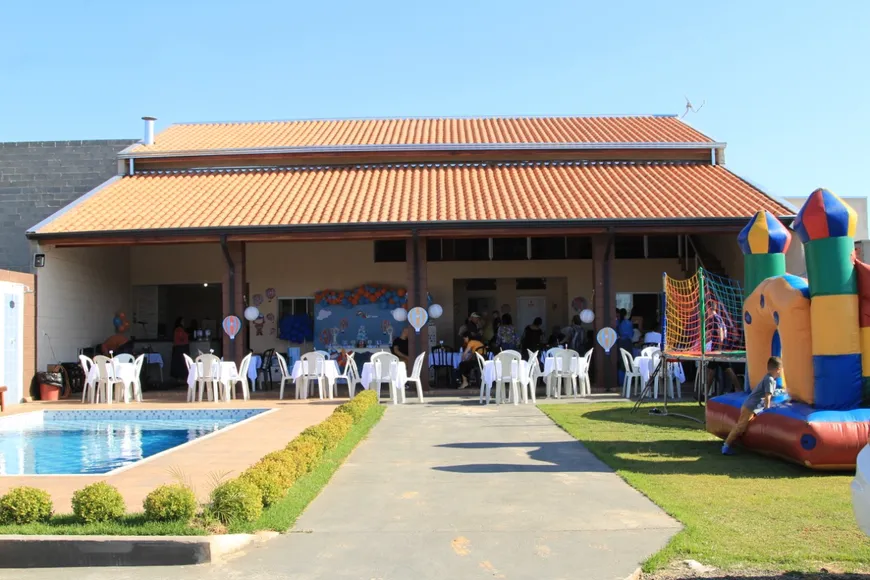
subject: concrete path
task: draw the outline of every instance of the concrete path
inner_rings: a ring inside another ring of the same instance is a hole
[[[662,548],[680,525],[631,488],[533,406],[484,406],[437,400],[433,404],[390,407],[382,422],[356,451],[300,519],[294,531],[220,565],[187,568],[93,569],[72,571],[72,577],[90,580],[236,578],[251,580],[280,578],[305,579],[421,580],[450,578],[559,579],[624,579],[647,557]],[[0,576],[26,580],[58,578],[58,570],[0,571]]]

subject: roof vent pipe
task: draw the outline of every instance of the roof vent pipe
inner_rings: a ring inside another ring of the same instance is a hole
[[[157,118],[146,116],[141,118],[145,121],[144,128],[144,145],[150,145],[154,144],[154,122]]]

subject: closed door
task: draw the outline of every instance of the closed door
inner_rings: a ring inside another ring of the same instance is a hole
[[[539,317],[543,320],[542,328],[547,328],[546,297],[532,296],[530,297],[519,297],[517,303],[517,314],[514,322],[519,334],[522,333],[523,329],[534,321],[535,318]]]
[[[23,320],[23,294],[22,287],[8,283],[0,284],[0,294],[4,300],[0,311],[0,338],[2,342],[0,349],[0,383],[7,387],[6,401],[13,403],[19,402],[23,396],[22,372],[23,362],[22,338]]]

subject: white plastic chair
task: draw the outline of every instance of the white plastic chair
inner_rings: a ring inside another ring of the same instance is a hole
[[[189,370],[194,364],[194,360],[187,354],[183,352],[183,355],[187,369]]]
[[[475,352],[474,354],[477,361],[480,373],[480,398],[479,400],[480,404],[488,403],[491,397],[491,390],[492,384],[488,389],[484,376],[484,370],[486,361],[482,355]],[[486,397],[484,400],[484,392],[486,389]]]
[[[114,355],[113,360],[118,363],[134,364],[135,360],[133,354],[122,353],[123,354]]]
[[[536,404],[536,395],[537,383],[542,374],[539,361],[538,352],[533,352],[529,350],[528,352],[529,356],[529,372],[528,397],[526,393],[526,389],[523,390],[523,396],[524,402],[528,402],[529,398],[533,402],[531,403]]]
[[[355,396],[357,384],[364,390],[366,389],[366,385],[363,384],[358,368],[354,358],[354,353],[352,352],[347,354],[346,364],[344,372],[337,377],[337,379],[343,379],[346,381],[348,389],[348,396],[350,400]],[[337,395],[337,386],[336,388],[336,397]]]
[[[590,348],[583,356],[583,368],[581,369],[580,380],[581,395],[591,395],[591,387],[590,374],[591,360],[594,353],[594,348]]]
[[[279,399],[283,399],[285,385],[293,380],[291,375],[287,367],[287,362],[281,354],[276,353],[275,357],[278,363],[279,371],[281,375],[280,382]],[[297,381],[297,393],[298,391],[298,385],[299,381]]]
[[[641,356],[648,357],[652,357],[654,352],[661,352],[659,348],[655,346],[648,346],[650,347],[646,347],[641,350]]]
[[[132,391],[132,398],[137,402],[142,402],[141,370],[147,355],[142,354],[134,359],[134,376],[132,381],[129,385]],[[125,388],[125,402],[127,402],[127,393]]]
[[[301,356],[301,364],[302,372],[296,381],[296,394],[297,398],[309,398],[308,385],[311,380],[316,380],[318,384],[319,398],[323,400],[323,385],[327,380],[325,374],[325,363],[326,359],[321,352],[310,352]],[[331,400],[331,388],[327,383],[328,396]],[[282,381],[282,393],[283,391],[283,379]]]
[[[372,378],[368,388],[376,391],[380,400],[381,396],[381,388],[383,383],[386,382],[390,384],[391,397],[395,405],[397,397],[396,389],[399,388],[403,391],[404,385],[397,385],[398,379],[398,365],[400,362],[397,356],[390,353],[383,352],[379,352],[372,356],[371,362],[373,369]],[[402,391],[402,399],[405,395]]]
[[[114,399],[114,385],[121,385],[123,390],[123,380],[117,378],[113,364],[110,358],[100,355],[94,357],[94,363],[97,367],[98,371],[98,377],[96,385],[97,395],[97,400],[110,405]]]
[[[630,399],[632,395],[632,391],[635,381],[637,385],[637,394],[639,395],[643,388],[641,375],[638,367],[630,353],[624,349],[620,348],[620,352],[622,357],[625,375],[623,387],[623,396]]]
[[[424,402],[422,385],[420,377],[422,370],[426,354],[424,350],[416,359],[411,374],[408,378],[408,382],[414,383],[416,387],[419,402],[422,403]],[[404,403],[404,389],[402,385],[400,389],[402,391],[401,396]]]
[[[548,391],[554,394],[556,398],[560,398],[563,383],[566,397],[568,394],[568,385],[565,381],[570,381],[571,388],[571,392],[575,398],[578,396],[578,383],[580,382],[581,358],[579,353],[570,349],[562,349],[558,352],[554,353],[553,360],[554,358],[553,370],[548,376]]]
[[[96,390],[95,381],[90,378],[91,369],[94,365],[94,361],[85,355],[79,355],[80,363],[84,372],[85,380],[82,397],[82,403],[84,403],[87,397],[89,403],[94,403]]]
[[[651,367],[651,372],[654,372],[661,362],[662,366],[661,372],[656,374],[654,378],[653,389],[653,398],[657,400],[660,378],[667,389],[667,396],[673,399],[675,396],[675,391],[679,389],[678,383],[666,360],[662,360],[662,355],[661,351],[657,349],[651,356],[652,360]]]
[[[203,391],[205,388],[208,400],[217,402],[220,400],[221,370],[221,362],[219,358],[212,354],[202,354],[197,357],[195,361],[197,372],[196,384],[198,391],[198,401],[202,402]]]
[[[514,405],[518,405],[520,392],[521,380],[520,373],[522,358],[518,352],[511,350],[506,350],[497,354],[494,359],[494,365],[496,389],[496,401],[498,405],[505,401],[504,385],[510,384],[510,399]]]
[[[228,401],[232,396],[236,382],[242,386],[242,394],[243,400],[250,400],[250,389],[247,375],[252,357],[252,353],[250,353],[243,358],[240,366],[238,375],[234,377],[225,378],[228,390],[227,395]]]

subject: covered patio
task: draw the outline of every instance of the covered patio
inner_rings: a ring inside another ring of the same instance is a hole
[[[701,264],[740,279],[742,272],[735,234],[758,208],[786,217],[793,211],[724,168],[724,147],[672,117],[572,117],[568,118],[450,119],[173,125],[152,141],[133,146],[119,155],[120,174],[28,232],[46,263],[38,272],[38,369],[55,362],[75,361],[81,349],[100,343],[113,333],[112,320],[120,312],[126,313],[134,344],[162,354],[164,382],[169,370],[174,319],[195,318],[211,335],[196,347],[239,363],[248,352],[275,351],[293,356],[315,349],[318,329],[316,295],[326,290],[342,291],[368,285],[401,289],[408,308],[432,301],[442,306],[445,314],[409,343],[409,360],[438,343],[458,347],[457,331],[475,309],[510,310],[519,332],[533,311],[542,315],[546,332],[566,325],[584,301],[595,315],[590,332],[613,324],[615,308],[635,305],[644,326],[660,323],[647,297],[661,292],[663,272],[680,278]],[[281,334],[282,319],[305,313],[311,318],[313,341],[293,342]],[[592,371],[596,388],[613,387],[613,358],[596,348]],[[244,323],[233,341],[220,329],[221,319],[238,315],[255,304],[262,318]]]

